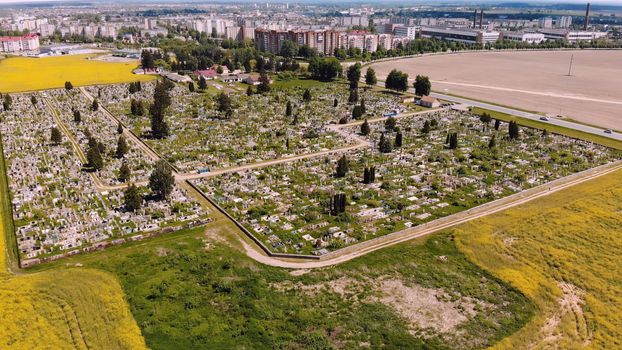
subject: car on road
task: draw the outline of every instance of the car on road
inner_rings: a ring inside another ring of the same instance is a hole
[[[610,129],[607,129],[603,131],[608,134],[612,134],[614,132]]]
[[[543,116],[539,118],[540,120],[544,121],[548,121],[550,120],[549,117],[545,116]]]

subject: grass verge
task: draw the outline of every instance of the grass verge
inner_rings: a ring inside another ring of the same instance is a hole
[[[490,110],[477,107],[474,107],[470,110],[477,115],[481,115],[484,113],[488,113],[492,118],[507,122],[514,120],[520,125],[541,130],[546,130],[549,132],[587,141],[615,149],[622,150],[622,142],[610,138],[581,131],[567,128],[547,123],[519,117],[500,112]]]

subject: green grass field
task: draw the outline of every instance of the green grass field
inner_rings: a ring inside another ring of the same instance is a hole
[[[150,349],[302,349],[355,348],[367,343],[372,348],[403,349],[466,349],[486,347],[513,333],[524,325],[533,315],[533,306],[524,296],[470,263],[456,247],[449,235],[438,235],[428,239],[414,241],[374,253],[339,266],[311,271],[302,275],[290,275],[290,270],[264,266],[252,260],[223,241],[223,237],[233,237],[229,227],[224,228],[219,222],[208,227],[208,233],[196,229],[87,255],[72,257],[55,265],[81,263],[84,267],[105,270],[116,275],[123,286],[135,317]],[[374,299],[384,294],[374,289],[376,284],[387,279],[444,292],[448,300],[479,300],[484,307],[456,329],[456,334],[433,333],[426,337],[413,335],[410,323],[391,307]],[[332,289],[341,284],[346,292]],[[438,256],[446,256],[447,262],[440,261]],[[292,286],[283,290],[281,286]]]
[[[7,93],[39,90],[64,87],[65,81],[71,81],[74,86],[107,84],[136,81],[146,81],[156,78],[150,75],[135,75],[131,72],[139,63],[113,63],[90,59],[96,55],[69,55],[39,58],[17,57],[10,57],[0,61],[0,93]]]

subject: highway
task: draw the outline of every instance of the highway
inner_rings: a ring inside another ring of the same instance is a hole
[[[470,106],[482,108],[537,121],[544,123],[581,131],[617,140],[622,141],[622,134],[614,132],[610,134],[604,132],[606,129],[586,125],[550,117],[548,121],[541,120],[542,115],[535,114],[528,112],[522,111],[507,107],[500,106],[484,102],[477,101],[466,98],[458,97],[435,92],[431,92],[430,96],[440,99]],[[410,92],[414,93],[414,88]]]

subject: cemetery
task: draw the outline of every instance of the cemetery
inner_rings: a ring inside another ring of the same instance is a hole
[[[357,102],[347,103],[350,97],[347,83],[326,83],[310,89],[310,100],[304,101],[305,89],[295,87],[284,89],[274,89],[270,92],[248,96],[246,92],[231,83],[219,90],[212,86],[205,91],[189,92],[187,86],[178,83],[171,92],[172,103],[168,117],[170,136],[163,139],[152,139],[148,137],[150,126],[147,111],[141,116],[131,113],[131,100],[142,101],[145,106],[152,100],[154,83],[142,83],[141,91],[130,93],[128,83],[89,88],[92,94],[101,96],[101,103],[133,130],[135,134],[141,135],[149,145],[182,172],[192,172],[206,168],[222,168],[338,148],[349,145],[353,141],[345,139],[330,129],[328,125],[351,120],[354,106],[362,103],[365,107],[364,115],[377,116],[389,111],[404,112],[409,110],[402,104],[399,96],[360,89]],[[220,93],[225,88],[228,92],[232,109],[230,116],[218,110]],[[287,112],[288,101],[291,105],[291,112]]]
[[[57,131],[61,128],[45,105],[53,95],[62,111],[64,125],[68,125],[73,137],[83,139],[82,129],[72,126],[72,121],[66,120],[72,108],[80,109],[84,122],[108,149],[117,141],[107,129],[115,130],[100,116],[83,108],[83,102],[77,95],[72,98],[63,97],[64,92],[57,90],[41,94],[13,95],[10,110],[3,112],[0,130],[9,183],[17,242],[22,266],[94,248],[100,245],[112,244],[161,231],[171,231],[204,223],[209,218],[204,210],[189,194],[187,190],[176,184],[167,199],[155,199],[146,187],[139,187],[141,207],[131,212],[124,206],[124,190],[101,191],[95,187],[93,174],[111,179],[111,170],[92,173],[87,172],[66,135]],[[103,169],[115,167],[106,163],[113,160],[106,155]],[[133,156],[132,164],[141,162],[137,153]]]
[[[482,120],[471,112],[444,109],[421,115],[385,119],[375,123],[368,123],[367,139],[370,147],[330,157],[309,159],[221,176],[197,180],[195,184],[274,251],[322,255],[342,247],[408,228],[524,190],[579,171],[620,159],[620,153],[596,144],[492,120]],[[362,125],[345,125],[343,130],[361,135]]]

